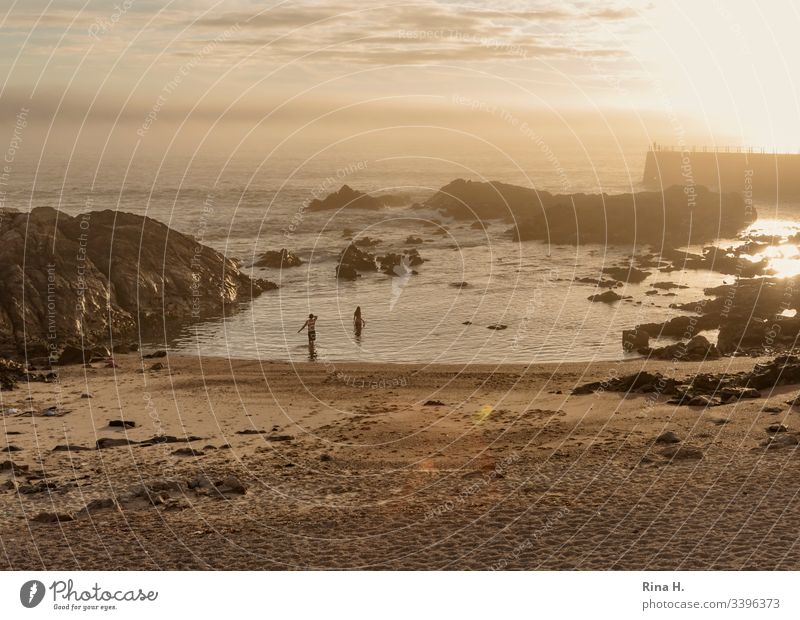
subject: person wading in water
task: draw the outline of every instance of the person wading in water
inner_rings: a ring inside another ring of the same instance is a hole
[[[297,333],[300,333],[302,330],[307,328],[308,334],[309,345],[313,345],[313,344],[316,339],[316,332],[315,327],[318,317],[311,313],[306,321]]]
[[[361,309],[358,305],[354,312],[353,321],[354,330],[356,338],[361,336],[362,328],[366,325],[366,321],[362,318]]]

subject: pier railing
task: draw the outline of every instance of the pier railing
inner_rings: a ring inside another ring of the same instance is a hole
[[[736,146],[717,146],[713,147],[703,146],[684,146],[664,145],[653,142],[650,146],[650,150],[654,152],[675,152],[680,153],[684,152],[697,153],[718,153],[761,154],[779,154],[776,150],[769,151],[763,148],[746,147]]]

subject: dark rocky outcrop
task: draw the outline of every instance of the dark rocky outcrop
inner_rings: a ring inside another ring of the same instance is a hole
[[[637,328],[638,329],[627,330],[623,330],[622,337],[623,350],[626,352],[630,352],[649,347],[649,343],[650,335],[646,330]]]
[[[533,189],[496,182],[476,182],[458,179],[440,189],[424,206],[440,210],[453,218],[475,220],[500,219],[517,223],[511,232],[515,240],[540,240],[558,243],[653,243],[661,247],[664,242],[673,247],[726,236],[733,236],[756,217],[752,210],[748,211],[740,194],[717,194],[698,186],[695,193],[687,194],[682,187],[674,186],[662,192],[641,192],[617,195],[597,194],[572,194],[558,195]]]
[[[646,355],[654,359],[682,361],[701,361],[707,359],[716,359],[722,356],[715,345],[711,343],[702,335],[698,335],[692,338],[687,343],[681,342],[658,348],[653,348],[645,347],[637,349],[639,353]]]
[[[402,254],[390,253],[377,257],[380,271],[391,276],[399,276],[417,273],[410,268],[419,265],[425,262],[416,249],[405,250]]]
[[[410,197],[403,193],[372,196],[363,192],[356,190],[344,184],[340,189],[321,200],[315,199],[309,202],[308,211],[319,211],[337,209],[359,209],[374,210],[389,206],[398,206],[410,203]]]
[[[360,272],[373,272],[377,270],[376,260],[373,254],[359,248],[354,244],[350,243],[340,254],[339,261],[336,267],[336,276],[340,279],[353,280],[360,276]]]
[[[609,290],[599,294],[594,295],[587,297],[588,300],[593,302],[612,303],[623,299],[623,297],[613,291]]]
[[[653,273],[641,270],[631,265],[626,267],[609,267],[603,268],[602,272],[617,281],[635,283],[639,283],[643,281]]]
[[[751,371],[736,373],[702,373],[680,380],[645,371],[621,377],[611,377],[603,381],[588,383],[575,388],[572,394],[588,394],[596,392],[657,393],[677,397],[670,403],[675,404],[690,405],[692,400],[699,396],[717,399],[718,403],[726,403],[741,399],[761,398],[761,392],[782,385],[800,384],[800,357],[792,356],[780,356],[765,364],[756,364]]]
[[[86,345],[136,333],[137,327],[161,328],[195,318],[217,316],[233,305],[252,298],[275,286],[263,280],[253,280],[241,271],[235,263],[218,252],[150,218],[111,210],[90,212],[74,217],[47,207],[39,207],[26,214],[7,210],[0,211],[0,351],[22,352],[26,344],[46,347],[51,356],[66,344]]]
[[[300,266],[303,262],[296,254],[284,248],[277,251],[268,251],[263,253],[253,265],[256,267],[281,268],[287,268]]]

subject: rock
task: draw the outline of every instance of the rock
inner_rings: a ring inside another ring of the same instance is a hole
[[[85,392],[80,395],[80,398],[85,399],[89,399],[93,398],[93,395],[91,393]]]
[[[195,476],[195,477],[188,481],[188,485],[187,485],[189,489],[209,489],[214,487],[213,483],[203,474],[199,474]]]
[[[148,354],[142,355],[142,359],[152,359],[163,358],[167,356],[167,352],[164,350],[157,350]]]
[[[15,445],[8,445],[0,449],[0,452],[4,452],[8,453],[19,452],[23,449]]]
[[[686,289],[690,288],[686,285],[682,285],[671,282],[657,282],[650,285],[656,289],[666,290],[675,289]]]
[[[659,453],[662,456],[672,461],[687,460],[701,460],[704,456],[702,451],[699,448],[687,446],[673,446],[662,449]]]
[[[405,244],[409,245],[413,245],[422,244],[423,242],[423,238],[411,235],[406,238],[405,243]]]
[[[65,451],[66,452],[74,452],[89,451],[93,449],[85,446],[76,446],[68,444],[61,444],[55,446],[52,451],[55,452]]]
[[[139,347],[138,343],[120,343],[113,346],[112,351],[115,354],[127,354],[138,351]]]
[[[602,381],[589,383],[577,387],[573,389],[572,393],[577,395],[586,394],[590,394],[598,391],[619,392],[633,392],[638,390],[644,386],[653,386],[655,391],[659,391],[663,394],[671,394],[675,392],[676,387],[676,383],[675,379],[665,377],[659,373],[650,373],[646,371],[642,371],[638,373],[619,377],[612,378]]]
[[[645,291],[645,295],[649,296],[658,295],[658,291],[655,290]]]
[[[376,210],[381,209],[385,206],[397,206],[410,203],[410,197],[403,193],[373,196],[353,189],[344,184],[340,189],[321,200],[315,199],[309,203],[308,208],[310,212],[337,209],[353,209]]]
[[[461,324],[464,325],[469,326],[473,324],[471,321],[465,321]]]
[[[336,271],[337,276],[341,279],[355,279],[360,271],[371,272],[375,272],[377,268],[374,255],[370,253],[360,249],[351,243],[344,249],[340,255]]]
[[[36,516],[29,520],[30,522],[47,524],[56,523],[61,523],[74,521],[75,519],[74,515],[67,513],[62,513],[40,512]]]
[[[159,436],[154,436],[146,440],[139,442],[138,446],[145,447],[151,447],[157,445],[179,443],[189,443],[201,440],[204,438],[191,435],[184,437],[179,437],[168,435],[157,435]]]
[[[89,359],[89,357],[84,358],[84,350],[79,347],[67,344],[61,352],[58,360],[58,364],[61,365],[82,364],[84,361]]]
[[[671,431],[665,431],[658,436],[655,440],[655,443],[664,444],[671,444],[680,443],[681,439],[679,437],[675,432]]]
[[[111,420],[107,423],[109,427],[118,428],[122,428],[126,429],[131,428],[136,428],[136,422],[129,420]]]
[[[603,268],[602,272],[610,277],[614,280],[622,282],[639,283],[643,281],[653,273],[638,269],[631,265],[627,267],[609,267]]]
[[[630,352],[643,348],[648,348],[650,336],[645,330],[636,328],[637,329],[623,330],[622,337],[623,351]]]
[[[265,439],[272,442],[284,442],[291,441],[295,438],[290,435],[270,435]]]
[[[156,363],[150,366],[148,370],[153,371],[159,371],[164,369],[165,367],[163,363],[159,362]]]
[[[85,363],[91,357],[75,344],[83,342],[87,350],[112,338],[120,339],[137,334],[140,327],[163,329],[200,317],[219,316],[225,308],[234,308],[261,293],[264,285],[244,274],[235,263],[215,250],[150,218],[117,210],[93,211],[73,216],[49,207],[37,207],[27,212],[4,211],[0,226],[0,350],[24,351],[26,345],[39,344],[61,348],[60,363]]]
[[[800,438],[793,434],[783,433],[779,433],[773,435],[762,442],[760,445],[768,449],[777,449],[789,447],[795,448],[800,442]]]
[[[423,406],[446,406],[444,405],[446,404],[439,400],[428,400],[423,403]]]
[[[118,501],[114,498],[98,498],[90,501],[81,512],[83,515],[87,516],[93,513],[100,512],[106,510],[119,510],[120,508]]]
[[[230,475],[225,478],[222,482],[216,485],[218,491],[222,493],[247,494],[247,486],[239,480],[236,476]]]
[[[466,288],[470,286],[467,282],[454,282],[449,284],[450,287],[457,288]]]
[[[492,324],[487,326],[487,329],[493,330],[500,331],[507,329],[507,325],[503,324]]]
[[[138,444],[139,442],[125,438],[101,438],[96,441],[96,449],[98,450],[110,448],[119,447]]]
[[[341,264],[336,266],[336,278],[344,280],[355,280],[361,276],[355,268],[349,265],[343,265]]]
[[[779,433],[784,433],[788,431],[787,427],[783,424],[775,423],[777,424],[772,424],[767,427],[767,432],[772,434]]]
[[[368,236],[363,236],[365,237],[360,237],[354,241],[354,245],[361,247],[373,247],[381,243],[381,240],[372,238]]]
[[[16,475],[20,475],[25,473],[29,470],[29,466],[25,465],[20,465],[16,464],[9,460],[4,461],[0,462],[0,472],[4,471],[8,471]]]
[[[256,262],[252,266],[259,267],[277,268],[275,269],[296,267],[302,265],[303,261],[294,253],[284,248],[277,251],[269,251],[262,253]]]
[[[329,454],[325,453],[320,456],[320,461],[325,462],[329,462],[333,460],[333,457]]]
[[[621,300],[622,296],[618,295],[615,291],[608,290],[600,294],[592,295],[587,298],[588,300],[593,302],[612,303]]]
[[[774,406],[763,407],[762,411],[766,413],[775,414],[780,413],[784,410],[780,407]]]
[[[4,483],[0,484],[0,490],[9,491],[18,491],[19,485],[14,479],[8,479]]]
[[[401,276],[415,274],[411,267],[421,265],[424,261],[416,249],[412,249],[406,251],[401,254],[391,253],[377,257],[380,271],[391,276]]]
[[[688,406],[697,407],[711,407],[718,406],[721,404],[721,400],[704,395],[698,395],[691,398],[688,402]]]
[[[172,456],[189,456],[187,457],[203,456],[204,452],[200,450],[195,450],[190,447],[186,447],[184,448],[180,448],[172,452]]]

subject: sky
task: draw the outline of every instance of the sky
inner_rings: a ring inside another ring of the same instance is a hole
[[[800,8],[792,1],[723,0],[596,2],[571,1],[479,2],[449,1],[366,3],[353,0],[265,2],[242,0],[0,0],[0,107],[4,130],[10,134],[20,110],[30,110],[31,133],[48,136],[53,148],[78,141],[90,149],[100,143],[158,145],[173,142],[309,139],[335,140],[359,132],[394,126],[411,126],[406,139],[419,140],[431,134],[419,128],[432,126],[510,140],[529,124],[551,140],[616,141],[641,145],[654,141],[664,144],[744,145],[796,152],[800,149],[800,101],[795,66],[800,54]]]

